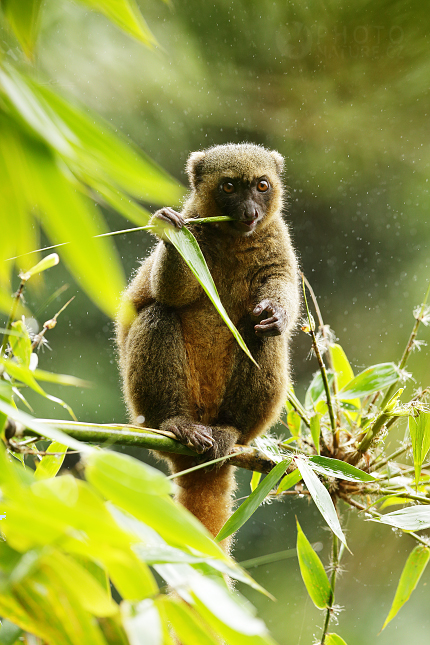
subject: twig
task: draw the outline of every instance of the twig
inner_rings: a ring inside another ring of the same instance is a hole
[[[330,620],[333,612],[334,598],[336,579],[337,574],[339,567],[339,545],[337,536],[332,532],[332,573],[330,582],[331,590],[330,598],[327,606],[325,620],[321,637],[320,645],[324,645]]]
[[[320,369],[326,395],[326,400],[329,413],[331,426],[333,434],[333,448],[336,449],[337,447],[336,426],[336,422],[334,414],[329,386],[327,376],[326,369],[317,344],[314,327],[307,301],[305,287],[304,276],[302,273],[304,298],[309,324],[309,329],[305,331],[311,335],[313,346]]]
[[[422,321],[422,317],[425,310],[427,301],[430,294],[430,281],[419,312],[416,318],[411,334],[398,366],[399,371],[404,369],[410,354],[412,351],[415,339],[416,338],[419,326]],[[395,391],[398,387],[400,381],[400,377],[396,382],[392,384],[386,393],[380,408],[383,409]]]
[[[4,334],[0,350],[0,356],[4,356],[6,349],[9,337],[9,332],[15,319],[16,313],[18,306],[20,300],[26,283],[26,279],[22,279],[19,287],[14,297],[11,312],[6,326],[6,330]]]
[[[31,347],[32,350],[36,349],[42,342],[42,340],[47,331],[52,329],[56,326],[58,317],[74,299],[75,297],[74,295],[53,317],[53,318],[47,321],[43,324],[43,328],[41,332],[34,337]]]

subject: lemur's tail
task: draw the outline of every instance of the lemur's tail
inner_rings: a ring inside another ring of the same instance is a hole
[[[234,466],[224,465],[218,468],[207,471],[203,469],[178,478],[176,482],[179,487],[175,498],[179,502],[199,519],[215,537],[232,513],[233,496],[236,486],[234,474]],[[175,471],[183,470],[190,467],[191,463],[185,464],[194,460],[193,458],[182,456],[182,464],[175,463]],[[228,553],[231,545],[231,538],[227,538],[220,545]]]

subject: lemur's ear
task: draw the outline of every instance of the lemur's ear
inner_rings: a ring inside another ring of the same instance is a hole
[[[196,188],[201,178],[203,167],[203,161],[205,156],[205,152],[201,151],[197,151],[191,153],[187,161],[186,167],[186,171],[192,188]]]
[[[274,150],[270,152],[271,156],[274,158],[277,170],[279,174],[282,174],[284,167],[284,160],[283,156],[279,153]]]

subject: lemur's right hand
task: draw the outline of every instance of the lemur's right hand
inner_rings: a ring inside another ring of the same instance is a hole
[[[169,207],[164,207],[156,212],[153,216],[153,218],[159,219],[163,221],[171,224],[180,230],[185,224],[185,220],[181,214],[177,212],[173,209]]]

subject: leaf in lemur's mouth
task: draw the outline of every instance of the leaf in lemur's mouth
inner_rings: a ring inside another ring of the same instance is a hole
[[[173,244],[199,282],[220,315],[232,333],[241,348],[258,368],[258,365],[252,356],[242,337],[230,319],[220,299],[216,288],[202,252],[193,234],[185,227],[178,229],[174,227],[169,223],[165,223],[161,220],[157,220],[155,224],[151,224],[148,229],[162,239],[166,240]]]

